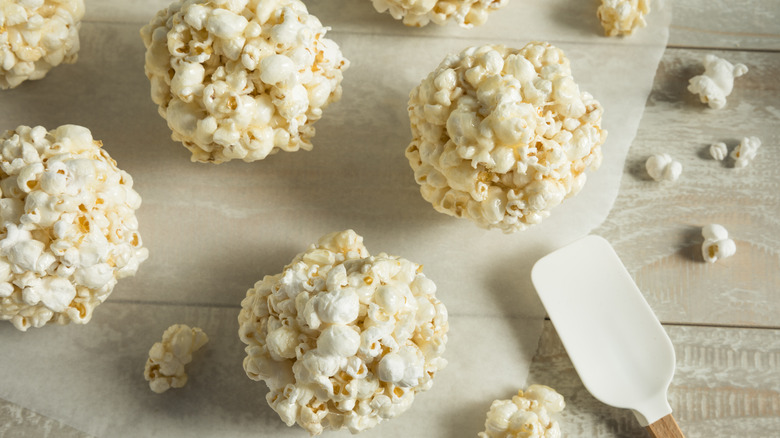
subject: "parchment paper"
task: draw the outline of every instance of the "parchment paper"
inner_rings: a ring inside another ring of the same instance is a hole
[[[514,0],[479,29],[465,30],[452,26],[409,29],[387,15],[376,14],[369,0],[308,0],[310,11],[319,17],[352,65],[345,75],[342,101],[327,108],[317,125],[313,152],[280,153],[257,163],[232,162],[218,166],[190,163],[187,149],[170,139],[170,132],[149,96],[149,84],[143,72],[144,49],[137,31],[168,1],[156,0],[88,0],[79,63],[54,69],[46,78],[0,93],[0,129],[12,129],[21,124],[55,127],[69,122],[86,126],[134,180],[144,202],[139,214],[142,237],[151,254],[135,278],[122,280],[88,325],[54,326],[19,333],[9,323],[0,323],[0,396],[96,436],[307,436],[303,429],[285,427],[265,402],[266,385],[248,380],[242,371],[243,346],[237,338],[237,316],[245,291],[266,274],[274,274],[322,234],[351,227],[364,237],[369,251],[394,253],[424,265],[424,272],[439,285],[438,297],[448,306],[451,330],[446,356],[451,363],[403,416],[362,435],[368,437],[436,437],[473,436],[483,428],[484,416],[493,398],[507,398],[526,385],[527,370],[538,343],[544,311],[529,280],[530,267],[543,254],[586,234],[604,220],[616,196],[627,150],[633,140],[668,33],[671,11],[656,3],[648,27],[627,40],[603,38],[595,13],[597,0]],[[479,229],[471,223],[437,213],[421,197],[403,152],[410,139],[406,104],[409,91],[448,54],[476,44],[499,43],[521,47],[531,40],[548,40],[565,49],[581,89],[591,92],[605,107],[604,124],[609,132],[601,168],[590,175],[583,191],[557,208],[543,224],[513,235]],[[141,377],[148,350],[174,322],[202,327],[212,339],[190,367],[187,387],[156,396]]]

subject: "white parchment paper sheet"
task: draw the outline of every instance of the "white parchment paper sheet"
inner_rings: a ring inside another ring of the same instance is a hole
[[[424,272],[439,285],[438,296],[449,308],[451,330],[446,356],[450,362],[427,393],[421,394],[409,412],[362,435],[369,437],[418,437],[423,429],[428,437],[474,436],[482,428],[485,413],[494,398],[508,398],[524,385],[545,314],[529,281],[530,266],[543,254],[586,234],[604,220],[617,194],[625,156],[635,134],[668,33],[671,11],[656,4],[648,28],[627,39],[604,39],[594,11],[598,2],[579,0],[514,0],[479,29],[465,30],[453,26],[412,29],[374,11],[369,0],[310,0],[310,11],[318,15],[352,64],[343,81],[343,99],[325,110],[310,152],[280,153],[258,163],[231,162],[219,166],[189,163],[189,151],[169,139],[170,132],[149,97],[149,84],[143,73],[144,49],[137,31],[167,0],[88,0],[79,63],[54,69],[45,79],[0,93],[0,130],[39,124],[51,129],[67,122],[87,126],[121,167],[131,173],[144,202],[139,214],[142,235],[151,255],[136,277],[123,280],[87,326],[47,327],[20,334],[9,323],[0,324],[0,396],[97,436],[307,436],[300,428],[287,429],[264,401],[265,385],[247,380],[242,369],[243,347],[238,339],[236,317],[245,291],[264,275],[278,273],[292,257],[327,232],[351,227],[364,237],[369,251],[394,253],[424,265]],[[592,174],[582,192],[556,209],[543,224],[513,235],[478,229],[472,223],[436,213],[421,197],[403,152],[410,139],[406,106],[409,91],[448,54],[476,44],[497,43],[520,47],[532,40],[548,40],[565,49],[580,87],[596,96],[605,107],[604,124],[609,131],[602,168]],[[148,350],[170,324],[185,323],[202,327],[212,339],[191,365],[189,386],[160,395],[152,394],[141,374]]]

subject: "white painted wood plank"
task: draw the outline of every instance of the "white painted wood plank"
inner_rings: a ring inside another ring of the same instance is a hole
[[[673,16],[669,43],[669,47],[697,47],[780,51],[780,0],[677,0],[673,2]]]
[[[709,438],[747,436],[753,438],[776,437],[780,425],[780,330],[724,328],[681,326],[665,326],[674,345],[677,355],[677,369],[669,391],[669,400],[675,416],[687,438],[705,437]],[[532,365],[528,383],[539,383],[551,386],[565,396],[567,406],[559,418],[563,435],[568,438],[583,437],[647,437],[647,433],[637,422],[631,412],[606,405],[593,398],[581,383],[550,321],[545,326],[537,354]]]
[[[747,64],[751,70],[737,81],[726,108],[712,111],[686,90],[688,79],[704,70],[700,60],[704,52],[697,50],[667,49],[658,71],[638,133],[629,152],[618,198],[606,221],[594,231],[611,241],[662,322],[778,327],[780,311],[780,216],[780,174],[777,170],[780,151],[780,53],[742,52],[713,52],[730,60]],[[716,222],[726,227],[737,244],[737,253],[732,257],[710,265],[701,258],[701,226]],[[756,158],[747,168],[735,169],[730,158],[722,163],[711,158],[707,149],[712,142],[723,141],[732,149],[743,136],[758,136],[764,142]],[[676,183],[658,183],[650,179],[644,168],[644,162],[653,153],[668,153],[683,164],[683,174]]]

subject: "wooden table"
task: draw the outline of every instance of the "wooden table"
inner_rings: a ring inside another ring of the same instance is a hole
[[[629,152],[618,197],[609,217],[595,232],[610,240],[668,331],[677,351],[677,371],[668,395],[676,418],[688,437],[780,437],[780,171],[780,41],[780,0],[686,0],[675,2],[670,41],[657,72],[636,139]],[[603,405],[588,394],[577,376],[551,324],[547,321],[527,382],[552,384],[567,398],[568,406],[561,416],[561,426],[565,437],[647,437],[630,412]],[[685,89],[689,78],[704,71],[700,61],[707,52],[748,65],[750,72],[738,80],[724,110],[710,110]],[[83,433],[12,403],[0,400],[0,438],[23,437],[84,437]],[[758,136],[764,142],[756,160],[744,169],[734,169],[728,160],[722,164],[710,158],[707,149],[712,142],[723,141],[732,149],[743,136]],[[724,225],[738,245],[735,256],[709,265],[700,256],[701,226],[712,222]],[[643,163],[651,153],[669,153],[684,165],[683,176],[674,184],[660,184],[648,179]]]

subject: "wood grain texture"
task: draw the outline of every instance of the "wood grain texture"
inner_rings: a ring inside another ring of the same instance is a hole
[[[618,197],[607,219],[595,232],[611,242],[662,322],[778,327],[780,312],[780,202],[780,174],[775,170],[780,157],[780,52],[738,52],[667,49],[661,61],[638,133],[629,151]],[[739,78],[725,108],[712,111],[686,89],[689,78],[704,71],[700,60],[708,52],[749,66],[750,72]],[[726,227],[737,245],[736,255],[713,264],[705,263],[701,255],[701,226],[715,222]],[[754,161],[745,168],[735,169],[730,157],[720,163],[709,156],[708,146],[720,140],[733,149],[744,136],[757,136],[764,142]],[[643,163],[654,153],[667,153],[683,164],[683,173],[676,183],[657,183],[647,175]]]
[[[776,51],[780,49],[780,0],[735,1],[731,0],[677,0],[671,2],[673,7],[673,19],[670,31],[669,47],[719,48],[745,50],[765,50]]]
[[[652,438],[684,438],[684,436],[673,416],[670,414],[663,417],[657,421],[647,426],[646,429]]]
[[[665,326],[677,353],[677,369],[668,394],[673,414],[687,438],[708,438],[746,436],[753,438],[775,438],[780,428],[780,353],[780,329],[749,329],[679,326]],[[528,382],[552,386],[565,397],[567,407],[560,415],[561,430],[566,438],[583,437],[608,437],[647,438],[647,433],[630,411],[611,407],[593,398],[582,384],[551,323],[547,320],[540,342],[539,348],[532,364]]]

